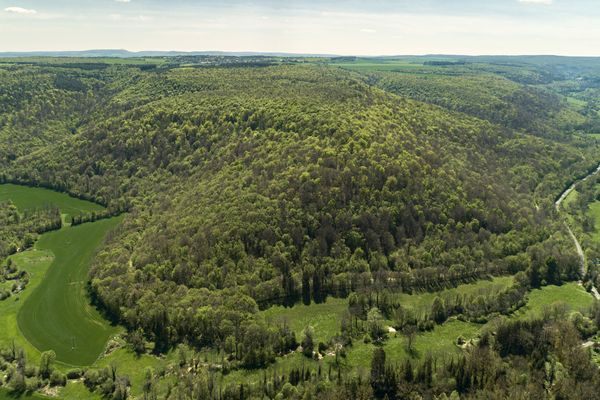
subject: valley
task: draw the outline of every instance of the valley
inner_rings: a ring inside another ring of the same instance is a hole
[[[393,398],[456,396],[468,399],[494,392],[500,398],[516,385],[530,397],[546,389],[558,397],[568,387],[586,393],[596,387],[600,309],[592,294],[598,283],[600,245],[595,224],[598,199],[595,174],[561,190],[598,166],[597,117],[585,111],[596,106],[588,96],[600,66],[580,59],[528,58],[440,58],[339,59],[335,58],[178,56],[125,59],[0,59],[0,199],[3,223],[0,249],[8,255],[2,266],[0,313],[0,395],[88,399],[228,399]],[[562,371],[560,375],[539,375],[540,364]],[[377,369],[382,356],[386,369]]]

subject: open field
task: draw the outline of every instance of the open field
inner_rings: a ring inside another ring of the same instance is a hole
[[[19,328],[27,339],[37,348],[42,351],[52,349],[57,353],[57,360],[67,364],[78,365],[88,365],[93,363],[104,348],[106,341],[118,330],[105,321],[99,313],[90,305],[86,290],[88,268],[94,251],[102,241],[107,232],[119,222],[121,218],[114,218],[62,229],[43,235],[34,247],[38,250],[51,252],[55,257],[43,281],[27,299],[18,313]]]
[[[541,316],[545,308],[558,303],[564,303],[570,310],[575,311],[584,310],[590,307],[594,301],[592,295],[587,292],[577,283],[572,282],[557,286],[547,286],[540,289],[534,290],[529,294],[527,304],[516,313],[514,317],[523,318],[532,318]]]
[[[386,352],[387,358],[391,363],[401,362],[408,357],[413,357],[421,360],[428,354],[440,357],[451,356],[459,353],[460,349],[456,344],[456,340],[460,335],[466,339],[476,338],[483,325],[460,321],[452,319],[443,324],[436,326],[432,331],[419,334],[414,341],[414,346],[412,354],[408,354],[406,337],[400,334],[390,336],[384,343],[383,347]],[[294,368],[302,369],[303,367],[317,370],[320,363],[323,374],[327,374],[331,363],[334,375],[337,370],[334,356],[326,356],[320,361],[315,361],[297,352],[283,357],[279,357],[273,365],[269,366],[270,373],[277,371],[285,374]],[[370,343],[366,344],[360,340],[355,340],[353,345],[347,349],[347,358],[339,358],[342,369],[355,371],[355,373],[368,372],[373,352],[377,346]],[[241,380],[245,382],[258,383],[263,377],[263,371],[237,370],[224,377],[225,382],[237,382]]]
[[[594,221],[594,231],[589,233],[592,240],[596,242],[600,242],[600,201],[596,201],[588,205],[590,206],[588,207],[587,215],[592,217]]]
[[[68,227],[42,235],[33,249],[11,256],[14,263],[31,275],[31,282],[21,294],[0,303],[0,320],[4,329],[0,330],[0,345],[9,345],[13,341],[25,349],[30,360],[36,361],[41,351],[52,349],[56,352],[58,362],[75,365],[88,365],[94,362],[103,349],[108,338],[116,332],[89,303],[85,288],[89,264],[93,253],[108,231],[119,223],[119,217],[73,227]],[[52,205],[59,208],[63,216],[67,216],[102,210],[101,206],[46,189],[7,184],[0,186],[0,201],[10,200],[21,210]]]
[[[337,299],[329,297],[325,303],[319,304],[312,304],[308,306],[301,304],[291,308],[287,308],[280,306],[275,306],[263,311],[264,317],[268,320],[278,324],[287,324],[291,330],[295,332],[299,341],[302,337],[302,333],[305,327],[311,325],[314,329],[316,341],[327,341],[339,332],[341,317],[348,308],[348,303],[347,299]]]
[[[17,315],[24,303],[36,288],[41,284],[48,269],[52,263],[54,257],[51,251],[33,249],[28,251],[16,254],[10,257],[20,269],[27,271],[30,275],[31,279],[27,287],[23,292],[4,301],[0,301],[0,328],[0,347],[8,347],[14,341],[16,345],[25,349],[29,360],[36,362],[39,358],[39,351],[22,336],[17,324]]]
[[[439,297],[443,299],[456,296],[457,294],[468,296],[476,296],[480,294],[489,294],[498,292],[507,288],[513,284],[513,276],[505,276],[503,277],[495,277],[489,280],[481,280],[473,283],[461,285],[457,287],[437,292],[427,292],[411,294],[398,294],[398,299],[402,306],[417,311],[429,311],[432,304],[435,298]]]
[[[305,327],[309,325],[314,328],[316,340],[326,342],[332,337],[339,333],[341,317],[347,311],[348,305],[347,299],[337,299],[329,297],[325,304],[297,305],[292,308],[287,308],[280,306],[274,306],[262,312],[266,319],[274,323],[285,323],[295,332],[299,341]],[[402,306],[417,311],[428,310],[436,297],[446,298],[459,294],[476,296],[481,293],[493,293],[509,287],[513,282],[513,276],[507,277],[496,277],[490,280],[481,280],[476,282],[437,292],[427,292],[411,294],[401,293],[397,295]]]
[[[27,209],[38,208],[44,207],[49,205],[58,207],[63,215],[63,220],[67,219],[71,216],[83,214],[95,211],[100,211],[104,208],[97,204],[72,197],[66,194],[43,188],[38,188],[9,184],[2,184],[0,187],[0,202],[11,200],[20,211]]]

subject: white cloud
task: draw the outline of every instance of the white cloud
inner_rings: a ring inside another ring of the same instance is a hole
[[[376,30],[367,28],[362,28],[364,29],[360,29],[360,32],[367,33],[376,33]]]
[[[553,0],[517,0],[521,3],[536,4],[540,4],[549,5],[553,3]]]
[[[130,0],[115,0],[116,2],[123,3],[128,3],[132,1]]]
[[[37,12],[36,10],[32,9],[26,9],[21,7],[11,6],[13,7],[8,7],[3,10],[6,12],[20,14],[36,14]]]

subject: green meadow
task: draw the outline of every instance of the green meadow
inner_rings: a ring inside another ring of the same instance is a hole
[[[2,184],[0,187],[0,202],[12,201],[21,212],[27,209],[32,209],[50,206],[55,206],[59,208],[63,216],[63,220],[67,220],[72,216],[79,215],[101,210],[104,208],[97,204],[72,197],[66,194],[43,188],[38,188],[9,184]]]
[[[529,293],[527,304],[515,313],[515,317],[520,318],[534,318],[541,317],[546,309],[555,304],[565,304],[570,311],[584,311],[588,309],[592,306],[594,300],[592,295],[584,290],[584,288],[575,282],[572,282],[557,286],[552,285],[533,290]]]
[[[36,249],[54,254],[54,259],[40,285],[34,289],[19,311],[17,318],[19,327],[24,336],[40,351],[54,350],[59,361],[72,365],[88,365],[93,363],[103,350],[108,339],[118,331],[115,327],[110,326],[95,308],[91,306],[86,289],[88,269],[94,251],[102,241],[107,232],[119,222],[119,217],[66,228],[43,235],[35,245]]]
[[[117,328],[113,327],[90,305],[85,286],[89,266],[94,252],[109,230],[116,226],[120,221],[119,217],[80,225],[75,227],[66,226],[59,230],[43,234],[32,249],[11,256],[14,263],[31,275],[31,281],[23,292],[0,303],[0,320],[4,329],[0,330],[0,345],[7,345],[14,342],[25,349],[30,360],[37,360],[41,351],[52,349],[56,352],[58,362],[71,365],[88,365],[93,363],[103,350],[108,338],[116,333]],[[9,184],[0,186],[0,201],[11,200],[20,211],[50,205],[58,207],[63,215],[70,216],[101,210],[101,206],[42,188],[33,188]]]
[[[588,216],[591,216],[594,221],[594,225],[595,229],[591,232],[589,234],[592,240],[597,243],[600,243],[600,201],[595,201],[589,205],[587,213]]]
[[[339,333],[341,317],[347,311],[348,305],[347,299],[337,299],[329,297],[324,304],[297,305],[292,308],[287,308],[280,306],[274,306],[262,312],[266,319],[274,323],[285,323],[295,332],[298,339],[302,337],[303,330],[309,325],[313,327],[316,340],[326,342],[332,337]],[[429,311],[431,305],[436,297],[446,298],[456,296],[457,294],[477,296],[478,294],[498,292],[510,286],[513,282],[513,276],[498,277],[488,280],[481,280],[476,282],[437,292],[427,292],[411,294],[401,293],[395,294],[403,307],[419,311]]]

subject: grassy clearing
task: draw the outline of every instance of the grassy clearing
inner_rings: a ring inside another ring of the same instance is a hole
[[[326,341],[339,332],[341,316],[347,311],[347,299],[340,299],[328,298],[327,302],[322,304],[298,305],[292,308],[287,308],[280,306],[274,306],[262,312],[266,319],[274,323],[286,323],[297,335],[301,335],[305,327],[309,325],[314,328],[317,340]],[[513,284],[513,276],[497,277],[490,280],[481,280],[476,282],[437,292],[427,292],[411,294],[401,293],[397,295],[403,307],[417,310],[428,310],[436,297],[447,298],[458,294],[476,296],[480,294],[488,294],[506,289]]]
[[[66,194],[57,192],[43,188],[36,188],[11,184],[2,184],[0,187],[0,202],[11,200],[15,205],[19,211],[35,208],[39,208],[47,206],[54,206],[59,208],[63,216],[63,220],[67,220],[72,216],[84,214],[94,211],[100,211],[104,208],[97,204],[72,197]]]
[[[537,290],[533,290],[530,294],[526,305],[513,315],[517,318],[530,318],[540,317],[545,309],[553,304],[562,303],[566,304],[570,310],[575,311],[584,310],[590,307],[593,302],[593,296],[585,291],[581,286],[576,283],[567,283],[560,286],[547,286]]]
[[[569,104],[573,106],[578,110],[581,110],[586,107],[588,103],[587,102],[573,97],[567,96],[566,95],[566,99]]]
[[[586,137],[590,137],[600,140],[600,133],[586,133],[585,135]],[[600,111],[598,113],[600,116]]]
[[[116,328],[111,326],[103,319],[99,312],[90,305],[86,290],[88,268],[94,251],[102,241],[107,232],[119,223],[120,218],[112,218],[44,234],[35,245],[36,250],[51,252],[55,257],[44,279],[26,300],[17,315],[18,325],[24,336],[38,349],[42,351],[51,349],[56,352],[57,360],[70,365],[91,365],[103,350],[108,338],[117,332]]]
[[[427,292],[412,294],[407,294],[403,293],[398,295],[398,299],[402,306],[417,311],[429,311],[432,304],[435,298],[439,297],[443,299],[448,298],[455,297],[456,295],[475,296],[482,294],[488,294],[501,291],[512,285],[514,280],[511,275],[506,277],[495,277],[490,280],[481,280],[473,283],[461,285],[457,287],[437,292]]]
[[[401,362],[408,357],[423,359],[428,353],[438,357],[444,357],[459,354],[461,350],[456,344],[456,339],[460,336],[469,339],[476,337],[481,329],[482,325],[460,321],[453,319],[444,324],[437,326],[430,332],[426,332],[417,336],[414,342],[414,351],[409,355],[407,348],[407,339],[400,334],[388,337],[383,346],[390,363]],[[322,373],[327,374],[329,370],[329,365],[335,365],[335,357],[327,356],[318,361],[305,357],[300,353],[294,353],[284,357],[278,358],[274,364],[270,366],[266,374],[270,377],[275,370],[279,373],[287,373],[294,368],[302,369],[302,367],[318,370],[320,364]],[[373,351],[377,347],[371,343],[367,344],[359,340],[355,340],[354,344],[347,349],[347,358],[339,358],[343,369],[359,374],[369,370]],[[257,371],[239,370],[231,373],[223,378],[225,382],[234,382],[259,383],[263,378],[265,372],[261,370]],[[338,370],[335,366],[333,374]]]
[[[286,323],[296,334],[300,341],[304,328],[310,325],[314,328],[316,340],[325,342],[338,333],[340,329],[340,325],[341,317],[347,309],[348,305],[347,299],[336,299],[329,297],[325,304],[297,305],[291,308],[287,308],[280,306],[274,306],[262,312],[267,320],[277,324]]]
[[[589,205],[589,208],[587,212],[587,215],[592,217],[594,221],[594,227],[595,227],[594,231],[589,233],[591,239],[595,242],[600,242],[600,201],[595,201]]]
[[[399,333],[395,336],[389,337],[385,343],[384,348],[388,357],[391,362],[400,362],[409,357],[423,359],[428,353],[437,357],[453,356],[460,353],[460,349],[456,344],[456,339],[460,336],[466,339],[471,339],[476,337],[483,325],[452,319],[441,325],[437,325],[432,331],[422,333],[416,336],[414,343],[414,349],[411,355],[407,350],[407,338]],[[372,354],[375,346],[371,344],[356,343],[348,354],[348,364],[354,367],[360,367],[369,368]]]
[[[117,366],[119,374],[128,375],[133,383],[132,394],[140,395],[146,367],[160,368],[170,360],[171,354],[162,359],[147,355],[138,357],[127,349],[120,349],[103,358],[96,359],[103,350],[107,339],[120,329],[109,325],[89,303],[85,290],[85,284],[90,259],[95,249],[110,229],[119,223],[121,218],[114,218],[62,229],[42,235],[33,249],[10,256],[19,269],[28,271],[31,277],[30,283],[22,293],[0,302],[0,346],[9,346],[13,342],[26,351],[28,362],[34,365],[39,362],[40,350],[53,349],[61,362],[57,365],[60,370],[66,371],[74,365],[92,365],[100,368],[113,363]],[[63,213],[71,215],[101,209],[100,206],[42,189],[0,184],[0,200],[11,199],[21,210],[51,204],[59,207]],[[60,398],[71,399],[100,399],[98,395],[89,392],[81,382],[70,382],[60,393]],[[16,398],[8,391],[0,391],[0,400]],[[76,351],[70,351],[73,335],[77,346]],[[40,394],[21,398],[46,398]]]
[[[292,308],[287,308],[280,306],[274,306],[262,312],[267,320],[277,324],[286,323],[296,334],[298,339],[301,339],[304,328],[310,325],[315,329],[315,337],[317,341],[327,342],[330,338],[338,334],[340,330],[340,323],[342,316],[347,310],[347,299],[335,299],[330,297],[325,304],[297,305]],[[447,298],[459,294],[476,296],[480,294],[497,292],[510,286],[513,282],[513,276],[507,277],[497,277],[490,280],[483,280],[438,292],[427,292],[412,294],[401,293],[397,295],[403,307],[414,309],[415,311],[428,310],[436,297]]]

